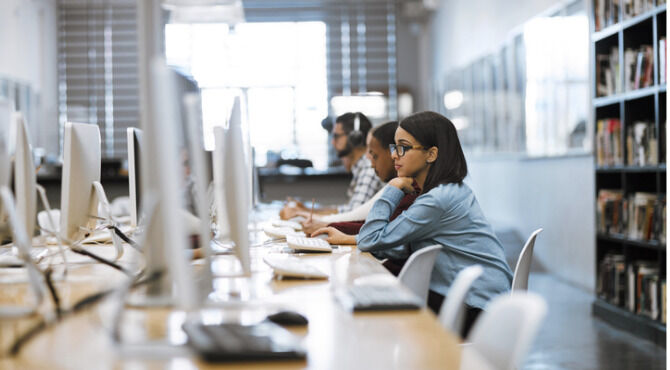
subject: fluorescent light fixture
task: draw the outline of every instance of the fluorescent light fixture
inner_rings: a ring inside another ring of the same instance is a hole
[[[388,99],[384,96],[375,94],[373,95],[341,96],[336,96],[332,98],[330,103],[334,114],[337,116],[349,112],[362,112],[371,119],[388,117]]]
[[[446,109],[450,110],[455,109],[461,106],[463,102],[463,93],[457,90],[453,90],[446,93],[445,92],[444,99],[444,104]]]
[[[241,0],[163,0],[163,8],[169,11],[169,23],[173,24],[178,23],[186,24],[205,23],[223,23],[231,25],[244,22],[244,11]]]

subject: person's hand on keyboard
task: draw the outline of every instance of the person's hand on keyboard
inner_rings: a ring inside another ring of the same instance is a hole
[[[333,227],[325,227],[317,230],[311,234],[311,237],[315,237],[319,235],[326,235],[328,236],[325,240],[332,245],[356,245],[356,236],[352,235],[345,234]]]
[[[303,231],[308,235],[322,228],[327,227],[327,223],[307,218],[305,221],[301,222],[302,228]]]

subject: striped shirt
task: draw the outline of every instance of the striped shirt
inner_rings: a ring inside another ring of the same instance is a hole
[[[376,176],[374,169],[366,156],[362,155],[359,159],[352,167],[352,171],[353,177],[349,185],[347,192],[349,199],[348,203],[337,207],[338,212],[346,212],[360,206],[375,195],[385,184]]]

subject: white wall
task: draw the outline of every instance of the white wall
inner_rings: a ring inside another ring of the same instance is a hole
[[[46,148],[50,152],[58,153],[57,79],[57,17],[55,0],[1,0],[0,5],[0,76],[6,77],[29,83],[34,91],[38,93],[38,110],[35,122],[29,122],[33,146]]]
[[[525,159],[518,156],[506,157],[493,155],[485,158],[468,155],[470,175],[467,181],[474,190],[485,213],[496,228],[514,228],[526,239],[537,227],[543,227],[544,231],[538,238],[534,255],[536,260],[552,273],[593,292],[595,283],[595,214],[594,165],[592,156],[542,159]],[[518,27],[531,18],[562,2],[551,0],[520,0],[516,1],[476,0],[464,1],[442,0],[439,8],[433,15],[420,44],[421,51],[426,61],[422,66],[423,71],[429,71],[429,77],[423,80],[423,89],[426,93],[432,84],[441,83],[446,73],[494,50]]]

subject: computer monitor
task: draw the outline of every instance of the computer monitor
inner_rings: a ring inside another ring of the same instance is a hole
[[[174,73],[167,67],[163,58],[157,57],[151,61],[150,87],[150,101],[142,101],[142,109],[150,110],[152,120],[142,121],[142,153],[141,180],[143,196],[142,205],[142,212],[147,219],[143,244],[147,275],[151,276],[160,272],[162,277],[149,285],[141,296],[132,296],[129,303],[135,305],[173,305],[185,309],[193,309],[199,305],[198,296],[191,266],[184,252],[188,244],[186,233],[182,220],[182,205],[180,192],[183,187],[183,171],[180,165],[177,135],[181,127],[181,114]]]
[[[244,276],[250,274],[249,237],[248,221],[249,223],[250,195],[249,176],[243,140],[242,136],[240,98],[236,96],[231,112],[228,130],[218,127],[214,128],[215,148],[213,155],[213,162],[215,189],[215,200],[217,207],[217,221],[219,230],[229,230],[231,239],[235,244],[234,250],[240,262]]]
[[[77,123],[67,122],[64,127],[63,160],[61,195],[61,216],[60,235],[66,244],[72,245],[90,236],[97,225],[99,203],[104,208],[108,224],[112,225],[110,205],[100,181],[101,165],[101,140],[98,126],[94,124]],[[110,227],[107,231],[116,249],[116,260],[123,255],[123,245],[118,237]]]
[[[130,209],[131,227],[137,227],[139,220],[139,213],[141,201],[140,171],[141,165],[141,152],[142,130],[135,128],[127,128],[127,142],[129,186]]]
[[[37,200],[36,183],[36,170],[32,153],[27,125],[21,113],[16,112],[11,115],[15,128],[15,150],[14,173],[14,191],[16,202],[16,207],[17,215],[20,219],[26,235],[31,239],[34,234],[36,215],[36,204]]]
[[[10,130],[12,106],[9,100],[0,99],[0,186],[5,186],[9,187],[10,183],[11,162],[9,149],[10,135]],[[9,237],[10,235],[7,223],[7,215],[0,200],[0,242]]]
[[[202,132],[203,128],[202,121],[202,106],[200,94],[195,92],[184,93],[182,99],[184,110],[185,123],[188,139],[187,144],[191,169],[191,175],[193,179],[195,192],[195,207],[200,224],[200,238],[201,246],[206,263],[210,268],[205,269],[207,283],[210,287],[212,282],[211,270],[211,258],[212,254],[211,245],[211,232],[210,205],[208,201],[207,191],[208,185],[207,164]]]
[[[93,124],[76,123],[66,122],[64,129],[63,158],[61,199],[61,224],[60,229],[62,237],[66,240],[75,241],[82,239],[88,235],[87,231],[95,228],[97,221],[95,217],[98,215],[98,202],[93,183],[100,181],[101,167],[101,140],[98,126]]]

